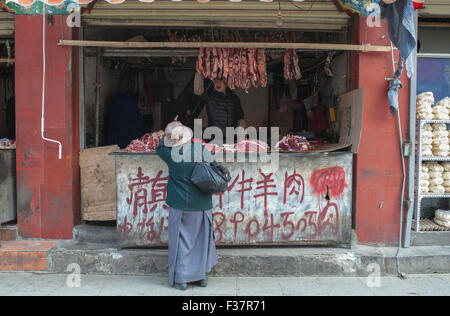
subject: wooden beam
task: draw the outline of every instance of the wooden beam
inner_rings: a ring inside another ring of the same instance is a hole
[[[319,31],[336,32],[345,31],[347,28],[347,24],[317,24],[309,22],[300,23],[283,20],[283,24],[281,27],[277,27],[274,20],[269,22],[259,21],[252,22],[250,21],[240,22],[219,21],[197,20],[166,20],[146,19],[142,20],[136,19],[107,19],[103,18],[95,19],[84,17],[82,20],[82,26],[93,26],[116,27],[128,28],[133,27],[154,27],[159,29],[163,27],[178,28],[208,28],[225,29],[272,30],[276,31],[287,30]]]
[[[418,24],[419,27],[429,27],[446,28],[450,28],[450,22],[441,22],[423,21],[419,21]]]
[[[103,53],[103,57],[166,57],[168,56],[173,57],[177,56],[186,57],[198,57],[198,49],[181,49],[177,50],[163,49],[120,49],[106,48]]]
[[[218,10],[214,9],[208,10],[186,10],[182,11],[178,10],[142,10],[134,9],[132,10],[126,9],[120,10],[95,10],[89,15],[84,15],[85,18],[99,18],[103,17],[112,18],[136,18],[140,19],[158,17],[175,17],[179,19],[182,19],[186,17],[198,17],[211,19],[216,18],[239,17],[243,18],[260,17],[269,17],[276,18],[277,11],[275,10],[270,11],[266,10]],[[281,12],[283,18],[300,18],[304,17],[311,18],[333,19],[350,20],[351,18],[345,14],[343,15],[336,11],[311,11],[289,10],[285,10]]]
[[[278,43],[256,42],[124,42],[102,41],[63,40],[60,40],[59,45],[64,46],[93,47],[127,48],[170,48],[174,49],[187,48],[200,48],[204,47],[217,48],[254,48],[277,49],[319,50],[341,50],[350,51],[373,52],[390,52],[390,46],[374,46],[370,44],[357,45],[345,44],[321,43]]]
[[[215,0],[208,3],[199,3],[196,1],[182,1],[178,2],[158,0],[152,3],[147,3],[128,0],[119,5],[111,4],[105,1],[98,1],[92,13],[96,10],[102,9],[113,10],[129,9],[148,10],[208,10],[217,9],[222,10],[226,9],[249,10],[275,10],[275,13],[278,9],[278,1],[274,1],[271,3],[265,3],[258,1],[251,1],[247,0],[237,3],[233,3],[229,1],[225,1]],[[285,1],[281,0],[280,5],[282,10],[315,11],[321,11],[325,10],[330,11],[337,11],[336,6],[330,1],[306,1],[302,3],[297,2],[295,7],[290,1]]]

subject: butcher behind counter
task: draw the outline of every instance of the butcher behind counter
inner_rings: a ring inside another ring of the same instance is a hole
[[[228,143],[236,142],[237,138],[226,140],[226,128],[231,127],[234,129],[238,127],[246,128],[246,124],[242,107],[239,97],[231,91],[224,80],[217,79],[213,80],[213,91],[204,91],[204,77],[196,71],[194,83],[194,93],[202,99],[200,106],[194,112],[194,117],[198,117],[205,104],[208,118],[208,127],[217,127],[222,131],[223,139],[223,144]]]

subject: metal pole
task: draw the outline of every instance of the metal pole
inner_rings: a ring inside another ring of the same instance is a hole
[[[408,207],[406,219],[405,234],[404,236],[403,247],[408,248],[410,247],[411,238],[412,222],[414,210],[415,193],[414,195],[415,163],[416,159],[415,155],[416,127],[416,105],[417,83],[417,45],[413,51],[413,68],[414,72],[410,80],[410,92],[409,121],[410,155],[408,161]],[[418,14],[416,10],[414,13],[414,22],[416,30],[416,34],[418,35]],[[420,194],[419,189],[416,194]]]
[[[98,147],[99,145],[100,122],[100,78],[101,58],[101,54],[100,49],[97,50],[96,61],[96,107],[95,124],[96,128],[95,135],[95,147]]]
[[[397,121],[399,134],[400,156],[401,156],[402,170],[403,177],[402,178],[402,184],[400,204],[400,215],[398,249],[396,255],[396,261],[397,275],[401,278],[405,278],[405,274],[400,271],[400,264],[399,260],[403,230],[403,208],[405,185],[406,174],[404,158],[403,141],[401,127],[400,113],[401,111],[399,106],[397,116]],[[393,73],[393,80],[395,80],[396,76],[394,56],[393,50],[392,48],[391,54]],[[401,57],[398,64],[400,69],[400,63],[404,63]],[[393,49],[392,41],[390,44]]]

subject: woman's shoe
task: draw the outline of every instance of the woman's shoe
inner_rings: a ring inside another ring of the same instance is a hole
[[[183,291],[187,289],[187,283],[175,283],[174,286],[175,288]]]
[[[208,277],[207,275],[204,279],[200,280],[199,285],[201,287],[206,287],[208,282]]]

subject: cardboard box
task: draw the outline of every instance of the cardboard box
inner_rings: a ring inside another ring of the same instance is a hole
[[[315,150],[310,152],[326,152],[335,151],[341,149],[350,148],[350,152],[356,153],[358,152],[362,131],[363,111],[364,93],[364,89],[360,89],[354,90],[340,96],[339,99],[338,109],[339,131],[339,143],[335,144],[330,144],[324,145]]]
[[[81,187],[83,206],[84,208],[83,219],[87,221],[105,221],[116,220],[116,190],[115,167],[115,159],[110,153],[115,151],[119,148],[114,144],[113,146],[100,147],[81,150],[80,155]]]

